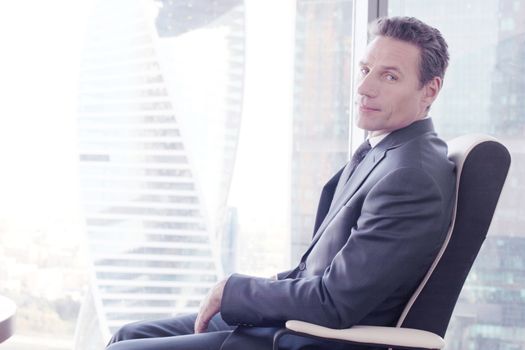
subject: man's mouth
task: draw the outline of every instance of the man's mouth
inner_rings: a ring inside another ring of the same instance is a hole
[[[367,112],[380,111],[380,108],[376,108],[376,107],[364,104],[359,104],[359,110],[362,111]]]

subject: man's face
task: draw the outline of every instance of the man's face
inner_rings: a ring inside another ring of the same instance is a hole
[[[420,87],[418,78],[420,50],[416,45],[386,37],[378,36],[368,45],[365,55],[360,64],[356,103],[358,108],[357,119],[357,126],[366,130],[371,131],[371,135],[379,135],[405,127],[415,121],[423,118],[426,114],[426,109],[437,95],[441,82],[440,78],[435,78],[424,87]]]

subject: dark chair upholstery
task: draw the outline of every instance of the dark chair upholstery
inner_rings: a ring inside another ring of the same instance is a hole
[[[506,147],[492,137],[481,135],[465,135],[449,142],[449,158],[455,162],[457,175],[456,204],[452,223],[445,242],[429,271],[407,304],[395,327],[357,326],[344,330],[331,329],[299,321],[288,321],[285,328],[278,332],[274,339],[274,349],[278,349],[279,338],[285,334],[294,334],[341,341],[349,343],[399,349],[441,349],[444,345],[443,339],[460,292],[488,231],[494,212],[510,166],[510,155]]]

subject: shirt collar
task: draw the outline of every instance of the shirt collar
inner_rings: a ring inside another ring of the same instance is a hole
[[[372,148],[373,148],[382,141],[385,137],[389,135],[391,133],[386,133],[381,135],[370,137],[368,137],[368,140]]]
[[[386,133],[377,136],[369,137],[367,139],[369,142],[371,146],[371,148],[373,148],[382,141],[385,137],[389,135],[391,133]],[[428,114],[426,117],[421,119],[422,120],[431,118],[430,117]]]

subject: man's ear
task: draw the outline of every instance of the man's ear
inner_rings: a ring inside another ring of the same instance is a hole
[[[428,107],[426,108],[430,107],[430,106],[437,97],[442,86],[442,78],[436,76],[431,80],[427,83],[426,83],[424,87],[424,94],[423,98],[422,103]]]

